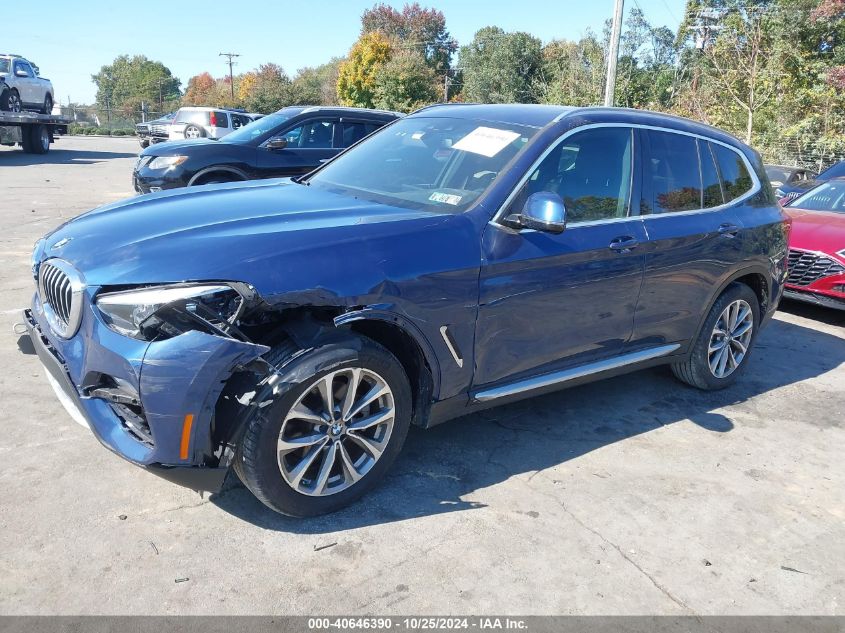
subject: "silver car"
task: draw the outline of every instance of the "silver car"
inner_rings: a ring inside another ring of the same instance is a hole
[[[46,114],[50,114],[54,106],[52,83],[47,79],[40,77],[38,67],[19,55],[11,54],[0,54],[0,76],[8,85],[8,90],[4,95],[3,109],[15,112],[26,110],[32,110]]]
[[[170,126],[169,135],[170,140],[176,140],[202,138],[218,139],[251,122],[261,115],[210,107],[182,107],[176,114],[173,122]]]

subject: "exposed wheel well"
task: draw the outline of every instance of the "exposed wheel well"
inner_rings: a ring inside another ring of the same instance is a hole
[[[190,185],[198,185],[207,184],[211,182],[233,182],[246,180],[243,176],[235,172],[224,170],[215,170],[204,173],[196,178]]]
[[[413,400],[413,423],[417,425],[424,425],[427,419],[431,403],[433,384],[431,369],[426,362],[424,354],[415,340],[399,326],[385,321],[375,320],[363,320],[350,323],[350,329],[379,343],[395,355],[404,368],[410,382]]]

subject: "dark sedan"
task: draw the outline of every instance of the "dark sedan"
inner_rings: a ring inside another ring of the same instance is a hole
[[[793,200],[804,193],[823,183],[835,178],[845,177],[845,160],[834,164],[830,167],[813,178],[790,183],[785,183],[774,190],[776,195],[783,203]]]
[[[133,173],[134,187],[140,194],[187,186],[275,177],[290,177],[308,173],[340,152],[386,124],[400,117],[398,113],[355,108],[331,107],[287,107],[243,127],[219,140],[197,139],[170,142],[149,147],[141,153]]]

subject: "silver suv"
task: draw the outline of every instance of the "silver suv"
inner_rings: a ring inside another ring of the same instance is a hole
[[[169,131],[170,140],[205,138],[219,139],[260,117],[263,115],[210,107],[183,107],[177,112]]]
[[[39,77],[39,68],[18,54],[0,54],[0,76],[8,85],[8,91],[3,92],[3,102],[0,106],[5,110],[16,112],[27,110],[32,110],[46,114],[51,114],[53,107],[53,88],[51,82],[47,79]]]

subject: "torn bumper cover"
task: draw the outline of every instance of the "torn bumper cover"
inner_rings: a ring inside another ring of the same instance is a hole
[[[47,371],[48,378],[57,396],[72,417],[89,428],[104,446],[125,459],[167,480],[195,490],[215,492],[220,489],[229,469],[229,462],[214,455],[212,424],[217,399],[231,373],[242,363],[248,363],[267,351],[266,347],[198,332],[190,332],[164,341],[141,344],[141,349],[134,349],[139,343],[114,334],[94,319],[88,319],[84,341],[53,341],[48,326],[39,319],[36,302],[33,310],[25,310],[25,325],[34,350]],[[115,395],[103,397],[103,392],[114,394],[117,389],[92,389],[92,376],[100,377],[109,374],[128,391],[137,393],[136,421]],[[191,424],[186,426],[185,417],[191,414]],[[131,346],[124,349],[108,342]]]

